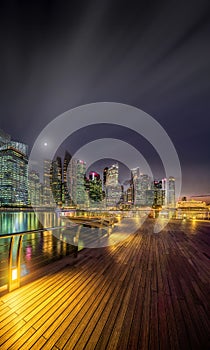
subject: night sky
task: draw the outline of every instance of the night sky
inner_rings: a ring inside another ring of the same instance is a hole
[[[1,37],[1,60],[0,71],[1,77],[0,128],[12,135],[13,139],[27,143],[31,147],[42,129],[57,116],[70,109],[87,103],[108,101],[124,103],[140,108],[158,121],[166,131],[175,145],[181,164],[183,176],[183,195],[210,193],[210,59],[210,0],[169,1],[140,1],[136,2],[119,0],[95,1],[6,1],[1,1],[0,15]],[[82,129],[62,146],[72,153],[87,142],[106,136],[106,128],[94,127]],[[157,177],[162,175],[158,166],[159,158],[144,140],[135,140]],[[112,136],[133,143],[136,136],[131,131],[112,127]]]

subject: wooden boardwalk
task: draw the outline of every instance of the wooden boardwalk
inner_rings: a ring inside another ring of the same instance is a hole
[[[183,223],[172,222],[159,234],[152,233],[152,220],[147,222],[136,233],[114,246],[96,249],[87,249],[81,252],[74,265],[67,264],[65,259],[59,271],[48,274],[0,298],[0,349],[9,349],[79,349],[108,349],[113,350],[134,349],[191,349],[202,350],[208,348],[209,325],[208,319],[209,277],[209,261],[210,225],[201,223]]]

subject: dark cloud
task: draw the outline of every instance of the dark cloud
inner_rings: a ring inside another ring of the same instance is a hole
[[[128,1],[119,0],[99,1],[60,1],[2,1],[0,14],[1,42],[1,63],[0,67],[1,79],[0,127],[11,133],[14,139],[22,140],[32,146],[34,141],[45,125],[58,115],[71,108],[82,104],[99,101],[110,101],[126,103],[139,107],[157,119],[166,130],[174,143],[180,157],[184,175],[184,192],[210,192],[209,122],[210,104],[209,94],[210,88],[210,59],[209,36],[210,32],[209,17],[209,1]],[[76,140],[74,147],[78,147]]]

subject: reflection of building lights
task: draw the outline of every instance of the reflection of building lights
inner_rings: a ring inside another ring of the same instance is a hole
[[[17,280],[17,268],[13,269],[12,270],[12,281]]]
[[[31,260],[32,250],[33,249],[29,246],[27,247],[26,248],[26,258],[27,260]]]

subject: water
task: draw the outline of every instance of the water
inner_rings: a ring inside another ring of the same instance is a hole
[[[52,212],[47,212],[39,213],[39,215],[43,224],[43,226],[42,225],[39,220],[37,216],[34,212],[28,212],[20,211],[18,212],[0,212],[0,235],[9,233],[13,233],[34,230],[39,229],[43,227],[44,226],[46,228],[51,227],[58,226],[61,224],[58,215]]]
[[[26,211],[12,212],[7,211],[3,212],[0,212],[0,290],[8,283],[8,263],[10,242],[10,238],[1,238],[5,234],[9,234],[26,231],[35,230],[42,228],[50,228],[60,226],[62,225],[59,217],[56,213],[50,212],[45,212],[39,213],[40,221],[34,212],[24,212]],[[35,271],[40,267],[47,264],[52,261],[59,259],[64,256],[69,255],[75,247],[72,246],[55,237],[54,231],[51,230],[47,231],[40,231],[32,233],[28,233],[23,235],[21,254],[21,278]],[[12,265],[16,266],[17,249],[19,236],[14,239],[14,247],[12,253]],[[57,229],[57,236],[62,231],[65,229]]]

